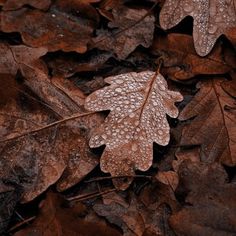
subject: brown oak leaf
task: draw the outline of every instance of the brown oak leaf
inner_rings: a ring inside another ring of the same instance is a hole
[[[182,133],[180,144],[183,145],[201,145],[201,151],[200,155],[202,160],[208,162],[220,161],[225,164],[231,166],[236,164],[236,112],[235,98],[231,96],[227,92],[222,85],[226,84],[224,79],[213,79],[208,81],[202,82],[198,84],[199,91],[188,105],[184,108],[179,117],[180,120],[186,120],[191,119],[191,122],[187,124]],[[231,81],[232,86],[235,81]]]
[[[56,6],[50,8],[50,11],[46,12],[41,11],[36,9],[32,9],[22,8],[18,10],[12,11],[2,11],[0,15],[0,19],[1,23],[0,27],[1,31],[6,32],[18,32],[20,33],[25,44],[34,47],[44,47],[51,51],[63,50],[64,51],[75,51],[79,53],[84,53],[87,49],[87,44],[90,39],[91,35],[93,31],[93,25],[91,21],[87,19],[77,17],[75,20],[75,16],[63,11]]]
[[[105,50],[112,51],[116,54],[119,59],[124,59],[133,51],[134,51],[137,46],[141,45],[145,47],[150,47],[153,39],[154,29],[154,25],[155,19],[153,15],[146,16],[143,20],[139,22],[140,19],[147,14],[147,10],[143,9],[133,9],[125,7],[117,7],[112,10],[112,15],[113,13],[114,20],[108,24],[111,29],[118,28],[111,32],[103,30],[98,30],[98,36],[93,39],[95,45],[93,46]]]
[[[234,51],[230,48],[227,48],[219,44],[216,46],[208,56],[203,58],[196,54],[191,36],[183,34],[172,33],[165,36],[160,36],[155,39],[152,48],[152,52],[154,52],[161,56],[164,62],[162,71],[167,73],[169,78],[176,80],[184,80],[192,78],[196,75],[205,74],[224,74],[230,71],[236,67],[236,59]]]
[[[62,196],[49,192],[45,200],[41,204],[39,215],[35,221],[31,225],[26,228],[21,230],[13,235],[18,236],[32,236],[30,235],[39,236],[43,235],[46,236],[95,236],[93,235],[102,236],[121,236],[121,234],[118,230],[114,228],[104,221],[95,220],[87,219],[82,217],[86,211],[86,207],[79,203],[75,204],[71,207],[66,207],[66,202]]]
[[[228,183],[227,174],[222,166],[218,163],[213,163],[193,162],[189,160],[184,160],[180,166],[178,173],[180,180],[179,188],[177,194],[185,195],[185,203],[181,210],[172,215],[169,220],[170,225],[177,235],[185,236],[192,235],[201,235],[208,236],[212,235],[221,236],[230,236],[236,234],[236,200],[235,196],[236,192],[234,183]]]
[[[97,203],[92,207],[98,215],[105,217],[107,221],[121,228],[123,232],[123,236],[147,236],[162,235],[167,234],[165,235],[173,236],[174,234],[172,230],[168,224],[168,219],[170,215],[170,211],[168,209],[167,204],[161,204],[157,201],[152,203],[143,201],[140,198],[133,194],[130,197],[130,202],[125,200],[117,194],[114,193],[104,196],[104,204]],[[160,193],[160,187],[159,190]],[[167,198],[167,196],[164,197]]]
[[[11,10],[15,10],[20,8],[25,5],[29,5],[35,8],[42,10],[47,10],[51,3],[51,0],[40,0],[42,1],[34,0],[7,0],[3,5],[3,10],[7,10],[5,11]]]
[[[192,16],[194,20],[193,33],[194,43],[196,51],[200,56],[206,56],[212,49],[215,43],[219,36],[223,34],[227,34],[228,30],[236,27],[236,8],[235,10],[236,1],[234,0],[229,1],[223,0],[202,0],[198,1],[192,0],[188,1],[184,0],[166,0],[160,14],[160,23],[162,28],[168,29],[176,25],[183,19],[187,16]]]
[[[131,175],[138,169],[144,171],[148,170],[152,164],[153,142],[163,145],[167,145],[169,141],[170,136],[169,132],[170,128],[166,118],[166,113],[171,117],[178,117],[178,110],[175,106],[174,103],[182,100],[182,95],[178,92],[168,90],[167,83],[161,74],[149,71],[138,73],[133,72],[106,78],[105,81],[111,85],[93,93],[86,98],[85,104],[85,108],[91,111],[98,111],[109,110],[111,111],[103,124],[95,132],[90,141],[90,147],[98,147],[105,144],[106,148],[103,153],[100,164],[103,172],[110,172],[112,176]],[[121,184],[118,180],[114,180],[114,184],[119,188],[123,189],[127,188],[128,184]]]

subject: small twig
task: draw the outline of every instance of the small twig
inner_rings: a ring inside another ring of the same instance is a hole
[[[1,143],[12,140],[28,135],[34,133],[38,132],[43,130],[54,126],[65,122],[71,120],[81,117],[97,113],[95,112],[89,112],[81,114],[76,114],[71,116],[55,122],[49,124],[39,128],[22,134],[15,137],[9,138],[10,139],[0,140],[0,144]]]
[[[22,221],[18,223],[14,226],[9,229],[8,232],[9,233],[16,230],[18,228],[19,228],[24,225],[27,224],[32,221],[36,218],[36,216],[32,216],[34,217],[31,217]]]
[[[159,74],[160,72],[160,70],[164,62],[162,55],[160,58],[159,56],[157,63],[158,61],[158,66],[156,74]]]
[[[95,192],[87,194],[85,194],[77,196],[72,197],[65,199],[68,201],[82,201],[86,200],[100,196],[105,195],[103,194],[108,194],[108,193],[116,191],[118,189],[113,188],[113,189],[106,190],[102,192]]]
[[[133,27],[139,23],[147,17],[150,13],[159,3],[159,1],[157,0],[153,5],[147,12],[144,16],[142,16],[139,20],[128,26],[119,31],[115,32],[112,36],[114,37]],[[93,46],[95,46],[102,42],[103,41],[107,39],[107,38],[105,35],[104,37],[93,44]]]
[[[108,179],[123,178],[143,178],[152,179],[152,176],[140,175],[125,175],[121,176],[109,176],[103,177],[93,178],[84,182],[88,183],[97,181],[110,180]]]

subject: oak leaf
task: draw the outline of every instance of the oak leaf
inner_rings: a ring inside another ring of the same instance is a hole
[[[230,95],[222,86],[225,84],[225,80],[221,79],[213,79],[198,84],[199,91],[188,105],[184,109],[178,118],[183,121],[190,120],[192,122],[188,122],[183,130],[180,144],[181,146],[190,145],[200,145],[201,149],[201,153],[200,154],[202,161],[211,162],[219,161],[227,165],[232,166],[236,164],[236,113],[235,98]],[[234,80],[230,81],[232,87],[235,82]]]
[[[47,10],[51,3],[51,0],[40,0],[42,1],[34,0],[7,0],[3,5],[3,10],[7,11],[10,10],[15,10],[20,8],[25,5],[29,5],[35,8],[42,10]]]
[[[218,163],[213,163],[193,162],[189,160],[186,160],[181,163],[178,173],[180,181],[177,194],[179,195],[186,196],[184,201],[185,201],[181,210],[173,213],[169,220],[170,225],[177,235],[204,235],[208,236],[212,235],[221,236],[228,236],[236,234],[236,201],[235,197],[236,192],[234,183],[229,183],[227,174],[223,167]]]
[[[2,85],[0,91],[7,89],[8,93],[1,93],[4,97],[0,103],[0,147],[1,151],[0,166],[0,179],[21,187],[23,191],[23,201],[29,201],[46,189],[60,178],[57,187],[60,191],[66,189],[80,181],[85,176],[97,165],[98,161],[93,154],[89,151],[88,141],[90,129],[103,120],[103,118],[97,114],[93,114],[83,117],[84,110],[83,105],[85,97],[79,89],[64,79],[58,78],[49,79],[45,65],[39,57],[44,54],[47,50],[43,48],[32,48],[24,46],[10,46],[6,44],[0,44],[1,57],[0,64],[0,81]],[[59,119],[63,119],[75,115],[83,115],[75,120],[77,121],[69,120],[61,124],[51,124]],[[14,78],[18,69],[23,77],[19,85]]]
[[[168,77],[174,80],[184,80],[192,78],[196,75],[208,74],[224,74],[230,71],[236,67],[236,60],[234,51],[230,48],[225,47],[219,44],[214,48],[208,56],[203,58],[196,54],[191,35],[173,33],[166,36],[160,36],[155,39],[152,46],[152,52],[161,56],[164,62],[162,70],[168,74]]]
[[[123,236],[129,236],[158,235],[162,235],[166,234],[172,236],[175,234],[168,225],[168,219],[170,215],[170,212],[168,212],[168,207],[164,204],[160,204],[158,201],[150,203],[144,202],[138,197],[134,193],[130,197],[130,202],[121,197],[115,193],[104,196],[104,204],[97,203],[92,207],[98,215],[106,218],[108,222],[121,228],[123,232]],[[160,187],[159,189],[159,196],[160,194]],[[164,197],[167,198],[167,196]],[[108,200],[105,199],[108,198]],[[165,227],[162,226],[165,225]]]
[[[133,72],[106,78],[105,81],[111,85],[95,92],[88,96],[85,101],[85,108],[91,111],[98,111],[109,110],[111,111],[104,122],[95,132],[90,141],[90,147],[98,147],[105,144],[106,148],[103,153],[100,163],[102,171],[106,172],[110,172],[112,176],[131,175],[138,169],[144,171],[148,170],[152,163],[153,141],[163,146],[168,144],[170,136],[169,132],[170,128],[166,118],[166,113],[171,117],[178,117],[178,110],[175,106],[174,103],[182,100],[182,95],[178,92],[168,90],[167,83],[161,74],[149,71],[138,73]],[[118,188],[125,189],[129,183],[123,184],[114,179],[114,183]]]
[[[220,0],[204,0],[198,1],[192,0],[188,1],[184,0],[166,0],[160,14],[160,23],[162,28],[168,29],[176,25],[183,19],[187,16],[192,16],[194,20],[193,33],[194,43],[196,51],[200,56],[206,56],[212,49],[215,43],[219,36],[223,34],[227,34],[227,31],[231,29],[236,27],[236,11],[235,7],[236,1],[234,0],[230,1]]]
[[[65,205],[69,205],[61,195],[50,192],[47,195],[46,199],[41,202],[40,207],[39,215],[32,224],[14,234],[16,236],[44,235],[47,236],[78,236],[91,236],[95,235],[102,236],[108,236],[112,235],[117,236],[121,236],[120,232],[104,221],[94,220],[88,219],[81,217],[87,210],[85,206],[79,203],[69,207]]]
[[[63,11],[57,6],[52,6],[49,11],[45,12],[35,9],[22,8],[14,11],[2,11],[0,15],[0,19],[1,23],[0,27],[1,31],[6,32],[18,32],[21,34],[23,42],[27,45],[34,47],[44,47],[48,49],[48,51],[53,51],[62,50],[67,52],[70,51],[75,51],[79,53],[84,53],[87,49],[87,44],[90,39],[91,35],[93,31],[93,25],[91,21],[87,19],[81,18],[74,19],[75,17],[68,13]]]
[[[145,47],[150,47],[153,39],[154,29],[154,25],[155,19],[153,15],[146,16],[143,20],[139,22],[139,20],[147,14],[147,10],[143,9],[133,9],[125,7],[118,7],[111,10],[114,18],[108,25],[111,29],[116,28],[112,31],[98,30],[98,36],[93,39],[95,45],[93,46],[108,51],[112,51],[116,54],[119,59],[124,59],[133,51],[134,51],[137,46],[141,45]]]

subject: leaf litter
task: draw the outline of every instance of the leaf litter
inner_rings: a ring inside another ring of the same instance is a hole
[[[235,1],[160,1],[146,0],[142,1],[88,0],[79,1],[71,0],[42,1],[26,0],[0,0],[0,21],[0,176],[0,235],[86,235],[137,235],[143,236],[166,235],[235,235],[235,202],[234,192],[235,180],[235,100],[236,96],[235,69]],[[158,73],[153,72],[158,67]]]

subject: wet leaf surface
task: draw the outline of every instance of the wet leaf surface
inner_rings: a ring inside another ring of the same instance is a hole
[[[206,56],[212,49],[217,39],[223,34],[227,34],[227,30],[231,30],[231,29],[236,27],[236,17],[235,0],[230,1],[212,0],[202,1],[198,1],[190,0],[192,1],[178,0],[166,0],[160,14],[160,23],[163,28],[168,29],[176,25],[183,19],[187,16],[192,16],[194,20],[193,33],[194,43],[196,51],[200,56]]]
[[[129,73],[107,78],[104,80],[111,85],[93,93],[86,98],[85,104],[85,108],[91,111],[96,111],[109,110],[111,111],[102,126],[97,129],[90,140],[90,147],[98,147],[105,144],[106,148],[102,155],[100,164],[102,171],[111,173],[112,176],[130,175],[134,174],[134,170],[139,169],[143,171],[148,170],[152,164],[152,150],[153,142],[163,145],[167,145],[170,139],[169,132],[169,125],[166,119],[166,113],[171,117],[178,117],[178,110],[173,103],[183,100],[180,93],[168,90],[166,81],[161,74],[149,71],[138,73]],[[120,183],[114,179],[114,183],[119,188],[127,188],[128,183]]]

